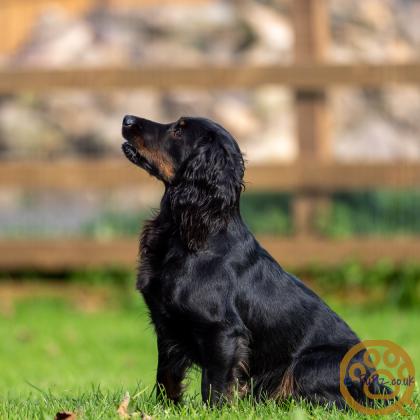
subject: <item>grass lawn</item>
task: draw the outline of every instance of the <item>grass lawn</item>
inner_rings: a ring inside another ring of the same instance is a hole
[[[116,410],[125,392],[129,390],[131,397],[130,410],[145,413],[156,418],[186,417],[191,418],[287,418],[298,419],[323,417],[328,418],[362,418],[357,413],[343,414],[318,408],[311,410],[303,405],[291,403],[281,405],[272,403],[255,405],[248,401],[241,401],[221,410],[209,410],[203,407],[198,396],[197,380],[192,374],[190,390],[185,403],[178,408],[156,404],[152,395],[156,356],[154,333],[148,322],[146,310],[139,297],[126,299],[89,310],[77,308],[73,303],[63,299],[39,297],[23,299],[0,313],[0,419],[52,419],[56,412],[67,410],[79,413],[79,418],[118,418]],[[403,311],[389,307],[362,308],[337,306],[329,302],[347,321],[362,339],[390,339],[403,346],[412,358],[418,371],[420,367],[420,337],[418,333],[419,308]],[[413,418],[420,418],[420,408],[410,411]]]

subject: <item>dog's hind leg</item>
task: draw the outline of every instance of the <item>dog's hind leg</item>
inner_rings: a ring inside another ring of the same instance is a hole
[[[299,359],[294,361],[286,371],[278,388],[275,397],[282,399],[286,398],[290,396],[296,399],[302,399],[313,404],[335,407],[341,409],[346,407],[346,402],[340,391],[340,377],[339,366],[343,356],[333,353],[329,354],[318,352],[320,353],[311,353],[299,357]]]

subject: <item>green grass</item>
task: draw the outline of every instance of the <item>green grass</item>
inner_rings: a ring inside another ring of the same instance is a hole
[[[362,418],[357,413],[344,414],[289,402],[281,405],[272,402],[256,405],[249,401],[239,401],[221,410],[209,410],[203,407],[198,396],[197,378],[192,374],[192,383],[185,403],[178,408],[156,403],[152,393],[156,360],[155,340],[153,330],[148,321],[146,310],[139,297],[130,296],[91,312],[78,309],[72,304],[62,299],[45,298],[24,300],[0,314],[0,419],[51,419],[56,412],[66,410],[78,412],[84,418],[116,418],[116,410],[125,392],[129,391],[132,397],[130,410],[149,414],[156,418],[264,418],[290,418],[294,419],[317,418]],[[419,307],[403,310],[393,307],[362,307],[332,305],[363,339],[390,339],[403,346],[412,358],[418,371],[420,367],[420,339],[418,332]],[[411,409],[412,418],[419,417],[420,410]]]

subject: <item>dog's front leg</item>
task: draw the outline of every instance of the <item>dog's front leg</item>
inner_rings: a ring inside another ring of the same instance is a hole
[[[184,353],[180,351],[170,342],[158,338],[158,357],[157,380],[157,397],[159,401],[166,397],[176,403],[178,403],[181,399],[183,391],[183,386],[182,382],[185,376],[186,370],[190,367],[191,363],[186,357]]]
[[[202,374],[201,389],[203,402],[211,406],[217,406],[221,405],[229,400],[231,395],[233,385],[233,381],[229,379],[230,374],[223,368],[209,367],[211,368],[202,368]]]
[[[203,401],[211,406],[220,405],[227,401],[231,398],[235,385],[239,383],[236,375],[240,361],[240,339],[235,335],[231,333],[222,333],[205,341],[203,345],[204,364],[203,362],[201,388]]]

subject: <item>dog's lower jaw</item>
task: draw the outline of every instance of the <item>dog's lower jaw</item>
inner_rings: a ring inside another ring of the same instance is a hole
[[[139,167],[147,171],[151,175],[155,177],[165,183],[166,181],[162,176],[158,170],[153,163],[149,162],[145,157],[141,155],[133,145],[128,142],[124,142],[122,145],[122,150],[124,154],[130,162]]]
[[[130,162],[131,162],[136,165],[140,166],[141,162],[141,157],[134,146],[127,142],[124,142],[121,147],[124,154]]]

